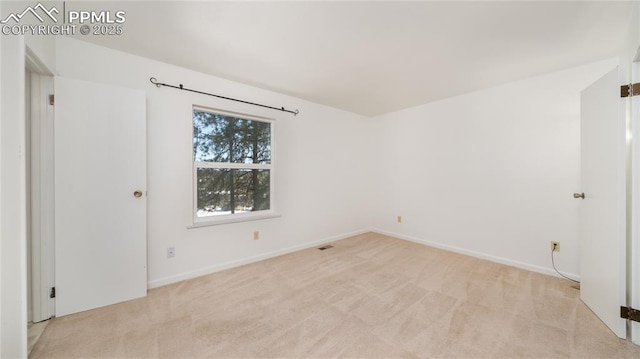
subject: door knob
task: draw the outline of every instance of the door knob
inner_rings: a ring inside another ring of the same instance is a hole
[[[141,197],[143,193],[141,192],[143,191],[137,190],[135,191],[134,191],[133,195],[135,196],[133,197],[139,198]]]
[[[582,192],[578,193],[573,193],[573,197],[577,199],[579,198],[584,199],[585,199],[585,194]]]

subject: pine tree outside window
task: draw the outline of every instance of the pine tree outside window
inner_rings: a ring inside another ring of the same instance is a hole
[[[231,222],[261,218],[266,214],[272,214],[273,182],[273,162],[272,155],[273,121],[249,116],[220,112],[216,110],[194,107],[193,112],[194,214],[194,224],[212,222]]]

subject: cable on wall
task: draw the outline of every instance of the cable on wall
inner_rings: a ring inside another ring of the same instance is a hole
[[[555,246],[554,244],[554,248],[551,251],[551,257],[552,265],[555,271],[562,277],[575,283],[580,284],[580,282],[569,277],[563,274],[556,268],[554,258]]]
[[[151,77],[150,82],[158,87],[162,87],[162,86],[200,94],[219,98],[232,101],[248,104],[265,108],[291,113],[295,116],[299,113],[299,110],[290,110],[283,107],[275,107],[243,100],[232,98],[214,94],[187,88],[184,87],[183,84],[179,84],[178,86],[159,82],[155,77]]]

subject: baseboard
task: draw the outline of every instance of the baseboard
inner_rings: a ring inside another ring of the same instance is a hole
[[[345,233],[298,245],[262,254],[203,268],[195,271],[187,272],[159,279],[153,280],[148,282],[148,289],[151,289],[217,272],[283,255],[328,243],[348,238],[354,236],[370,232],[378,233],[384,235],[421,244],[470,256],[535,272],[558,277],[560,276],[552,269],[522,262],[478,252],[410,236],[375,228],[370,228],[361,230]],[[568,277],[580,281],[580,276],[569,273],[563,273]]]
[[[429,246],[454,252],[482,259],[523,269],[556,277],[560,277],[552,268],[548,268],[500,257],[484,253],[461,248],[410,236],[374,228],[370,230],[376,233]],[[562,273],[570,278],[579,281],[581,276],[569,273]]]
[[[194,271],[187,272],[159,279],[148,281],[147,288],[151,289],[178,282],[194,278],[232,268],[252,263],[313,247],[358,235],[371,232],[370,228],[356,231],[345,233],[298,245],[270,252],[237,260],[226,262],[212,266],[207,267]]]

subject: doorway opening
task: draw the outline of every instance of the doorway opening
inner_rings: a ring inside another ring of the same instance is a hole
[[[27,306],[28,352],[30,352],[45,328],[48,320],[55,315],[55,301],[50,294],[54,284],[54,228],[53,145],[53,125],[54,113],[50,97],[53,93],[53,78],[51,73],[27,47],[25,61],[25,145],[26,177],[27,259]]]

